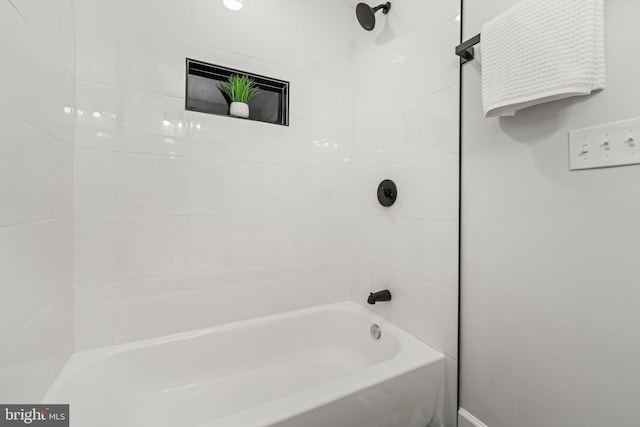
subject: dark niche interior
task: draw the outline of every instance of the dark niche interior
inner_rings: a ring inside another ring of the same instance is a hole
[[[194,60],[187,58],[186,105],[186,109],[203,113],[228,116],[230,102],[218,87],[218,83],[227,80],[229,76],[236,74],[245,75],[253,79],[260,92],[249,102],[250,114],[248,120],[258,121],[287,126],[289,125],[289,82],[238,70]]]

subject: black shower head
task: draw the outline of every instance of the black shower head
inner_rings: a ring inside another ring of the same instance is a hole
[[[375,17],[375,13],[380,9],[382,9],[384,14],[388,13],[392,4],[388,1],[386,4],[382,4],[373,8],[368,5],[364,3],[359,3],[356,8],[356,15],[358,20],[360,24],[365,30],[370,31],[374,29],[376,21]]]

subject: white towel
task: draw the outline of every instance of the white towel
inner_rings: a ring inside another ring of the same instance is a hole
[[[524,0],[484,25],[482,29],[482,88],[484,112],[486,117],[511,116],[521,109],[548,102],[573,96],[586,95],[605,86],[604,21],[604,0]]]

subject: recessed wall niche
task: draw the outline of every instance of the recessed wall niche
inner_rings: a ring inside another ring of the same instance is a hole
[[[249,103],[250,114],[248,120],[260,121],[289,127],[289,82],[247,72],[207,63],[187,58],[186,63],[187,70],[186,91],[186,109],[203,113],[219,115],[230,117],[229,112],[230,101],[218,87],[218,83],[225,81],[232,75],[245,75],[253,79],[260,92]]]

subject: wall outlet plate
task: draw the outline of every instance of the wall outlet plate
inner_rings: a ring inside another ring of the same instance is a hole
[[[579,170],[640,164],[640,118],[632,119],[573,131],[569,131],[569,170]]]

